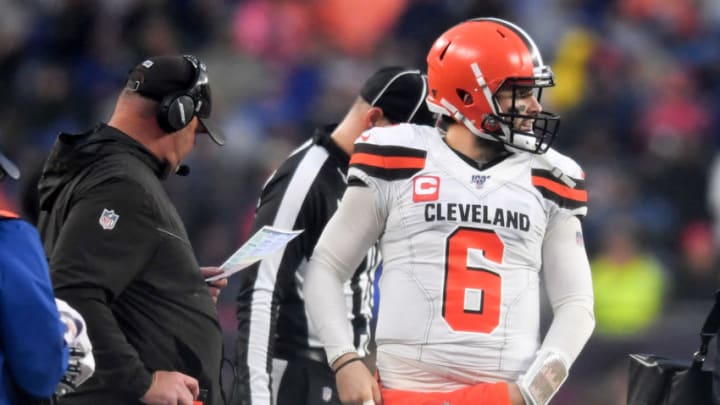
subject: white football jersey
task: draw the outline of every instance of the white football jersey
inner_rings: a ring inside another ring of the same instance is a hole
[[[587,204],[583,170],[573,160],[553,150],[541,156],[522,152],[512,154],[496,164],[481,170],[464,160],[446,144],[435,128],[405,124],[387,128],[375,128],[357,139],[349,173],[350,178],[357,177],[374,190],[380,217],[387,219],[380,245],[384,261],[380,285],[380,302],[376,338],[379,351],[429,364],[472,368],[503,379],[514,378],[529,366],[540,343],[540,299],[539,284],[543,238],[551,223],[573,215],[585,216]]]

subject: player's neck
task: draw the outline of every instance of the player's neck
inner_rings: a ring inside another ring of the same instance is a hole
[[[500,143],[487,140],[480,138],[473,134],[463,126],[457,124],[449,126],[446,137],[446,143],[452,148],[458,152],[477,162],[481,165],[492,161],[501,155],[507,153]]]

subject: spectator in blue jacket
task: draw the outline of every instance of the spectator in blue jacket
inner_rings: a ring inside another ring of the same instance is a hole
[[[54,299],[47,263],[38,233],[32,225],[20,219],[16,213],[0,209],[0,295],[0,405],[28,404],[34,401],[70,391],[90,376],[94,369],[94,362],[82,317],[65,303]],[[0,179],[7,177],[18,179],[20,174],[16,166],[0,153]]]

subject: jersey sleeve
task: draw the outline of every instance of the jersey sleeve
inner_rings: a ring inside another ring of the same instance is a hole
[[[95,287],[102,290],[110,300],[121,293],[125,288],[143,269],[146,262],[152,257],[159,242],[160,233],[154,224],[155,214],[146,202],[144,189],[137,183],[129,179],[116,178],[107,181],[88,190],[73,204],[63,225],[50,258],[54,286],[56,290],[75,287],[79,285]]]
[[[551,221],[565,218],[569,216],[575,216],[582,220],[587,215],[588,205],[588,195],[585,184],[585,174],[580,165],[570,158],[551,149],[544,155],[540,156],[533,165],[531,176],[532,185],[538,190],[551,208]]]
[[[402,124],[394,126],[372,128],[361,135],[356,141],[350,162],[348,186],[370,186],[376,194],[376,205],[379,210],[384,211],[392,197],[392,182],[409,179],[425,167],[427,155],[427,151],[423,148],[424,144],[419,138],[414,126],[410,124]]]
[[[366,142],[356,143],[350,163],[351,167],[379,180],[383,180],[388,181],[406,179],[411,177],[422,169],[425,165],[426,151],[405,146],[387,145],[379,145]]]

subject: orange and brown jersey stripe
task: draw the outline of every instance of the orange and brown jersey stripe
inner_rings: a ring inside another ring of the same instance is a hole
[[[387,180],[397,180],[411,177],[425,167],[426,155],[426,151],[405,147],[388,145],[384,146],[363,143],[355,144],[355,149],[350,161],[350,166],[360,169],[371,176]]]
[[[556,203],[562,208],[573,209],[582,207],[587,205],[588,198],[584,179],[571,178],[575,183],[575,187],[570,187],[559,179],[548,170],[536,169],[532,169],[532,184],[540,191],[544,198],[548,199]]]

